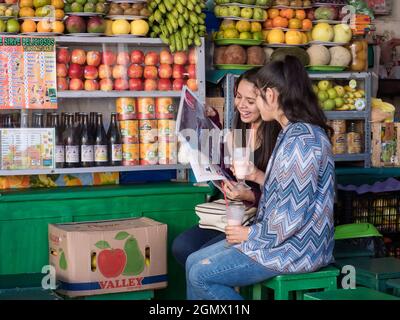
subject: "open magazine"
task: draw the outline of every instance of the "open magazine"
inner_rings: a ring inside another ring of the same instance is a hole
[[[197,182],[201,182],[212,181],[217,188],[221,189],[221,180],[234,179],[221,165],[223,161],[221,154],[221,142],[222,136],[221,131],[206,115],[205,105],[201,102],[191,90],[185,86],[183,87],[177,116],[176,133],[181,146],[181,152],[183,151],[187,157],[196,178]]]

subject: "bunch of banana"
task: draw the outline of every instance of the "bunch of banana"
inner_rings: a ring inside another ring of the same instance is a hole
[[[372,98],[371,101],[372,110],[371,117],[371,121],[374,122],[394,122],[395,108],[392,104],[385,102],[380,99],[374,98]]]
[[[205,36],[206,32],[205,19],[205,14],[201,10],[206,7],[204,0],[150,0],[147,5],[151,15],[148,20],[151,29],[150,36],[154,38],[159,37],[164,43],[169,45],[171,52],[180,51],[185,51],[192,45],[201,46],[201,37]]]

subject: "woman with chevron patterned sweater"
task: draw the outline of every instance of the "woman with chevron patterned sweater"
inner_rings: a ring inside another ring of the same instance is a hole
[[[254,223],[250,226],[229,226],[225,229],[227,242],[232,245],[227,247],[226,242],[222,241],[191,254],[186,263],[187,299],[237,300],[242,298],[233,287],[254,284],[280,274],[313,272],[333,262],[332,252],[334,245],[333,205],[334,201],[334,161],[328,136],[330,129],[326,124],[327,120],[319,106],[307,73],[300,61],[292,56],[287,56],[281,61],[274,61],[260,69],[257,75],[258,94],[256,103],[264,121],[277,120],[283,128],[279,136],[265,173],[257,169],[249,162],[249,175],[245,178],[263,185],[263,191]]]

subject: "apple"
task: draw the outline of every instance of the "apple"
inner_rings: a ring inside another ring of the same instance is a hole
[[[236,17],[240,17],[241,11],[241,10],[239,6],[230,6],[228,7],[229,12],[229,16]]]
[[[86,61],[87,65],[92,66],[98,67],[100,65],[101,61],[101,55],[99,51],[88,51],[86,57]]]
[[[143,91],[144,89],[144,84],[142,80],[143,79],[137,79],[133,78],[129,80],[129,90],[134,91]]]
[[[242,18],[251,19],[253,15],[253,9],[248,7],[246,7],[241,9],[240,15]]]
[[[339,97],[335,99],[335,104],[336,108],[340,108],[344,105],[344,101],[343,98]]]
[[[159,56],[156,52],[152,51],[148,51],[145,56],[144,63],[146,66],[156,66],[159,62]]]
[[[70,61],[71,57],[69,52],[67,48],[58,48],[57,51],[56,57],[57,63],[61,63],[68,64]]]
[[[98,78],[98,70],[95,66],[87,65],[84,69],[84,78],[87,80],[93,80]]]
[[[97,259],[97,263],[99,270],[104,277],[109,278],[114,278],[120,275],[123,271],[125,267],[127,258],[125,252],[121,249],[105,249],[100,252]]]
[[[131,52],[130,59],[132,64],[142,64],[144,63],[145,57],[142,51],[138,50],[134,50]]]
[[[157,79],[158,75],[157,67],[153,66],[145,66],[144,69],[144,78],[147,79]]]
[[[337,98],[338,96],[338,95],[335,89],[334,88],[330,88],[329,90],[328,88],[327,94],[328,92],[329,99],[332,99],[333,100]]]
[[[172,90],[177,91],[183,90],[182,89],[183,87],[185,83],[186,82],[182,79],[175,79],[173,82],[172,86]]]
[[[186,67],[186,70],[188,74],[188,78],[196,79],[197,78],[196,71],[196,65],[192,64],[191,64]]]
[[[172,70],[173,72],[171,65],[167,64],[161,64],[158,69],[159,78],[163,79],[167,79],[171,78],[172,74]]]
[[[90,79],[86,79],[84,85],[84,89],[87,91],[92,91],[99,90],[99,84],[97,80]]]
[[[71,62],[76,64],[83,65],[85,64],[86,60],[86,54],[84,50],[80,49],[74,49],[71,54]]]
[[[143,76],[143,68],[141,65],[135,64],[133,64],[129,66],[128,71],[128,77],[130,78],[141,79]]]
[[[105,91],[112,91],[113,89],[114,84],[112,80],[108,78],[103,78],[105,79],[101,79],[99,83],[100,87],[100,90]]]
[[[84,72],[84,68],[82,65],[74,63],[70,64],[68,74],[68,75],[70,79],[79,79],[83,77]]]
[[[68,82],[66,78],[62,77],[58,77],[57,80],[57,89],[60,90],[68,90]]]
[[[173,64],[173,57],[171,53],[167,50],[163,49],[160,53],[160,64],[169,64],[169,65]]]
[[[197,80],[195,79],[188,79],[187,81],[187,85],[189,89],[193,91],[197,91],[198,89]]]
[[[153,79],[146,79],[144,82],[144,90],[147,91],[153,91],[157,90],[158,83],[157,80]]]
[[[317,97],[318,95],[318,99],[320,102],[324,102],[329,99],[329,95],[328,95],[327,91],[319,91]]]
[[[114,65],[116,62],[116,54],[112,51],[106,51],[102,52],[102,64],[110,65]]]
[[[331,82],[327,80],[322,80],[318,82],[318,89],[322,91],[326,91],[331,88]]]
[[[114,85],[115,90],[121,91],[130,89],[129,88],[129,84],[127,79],[122,79],[120,78],[115,80]]]
[[[84,86],[83,81],[81,79],[73,78],[75,79],[71,79],[69,83],[69,89],[72,90],[83,90]]]
[[[57,63],[56,66],[56,71],[57,77],[66,77],[68,73],[68,70],[66,64],[62,63]]]
[[[130,62],[130,56],[128,52],[124,51],[120,51],[119,53],[118,51],[117,59],[116,63],[120,65],[128,65]]]
[[[126,79],[127,77],[127,68],[126,66],[117,64],[113,67],[112,74],[114,79]]]
[[[178,65],[185,65],[187,62],[188,58],[186,52],[180,51],[181,52],[176,52],[174,55],[174,63]]]
[[[170,79],[160,79],[158,82],[158,90],[161,91],[167,91],[172,89],[172,84]]]
[[[196,50],[195,48],[191,48],[189,51],[188,58],[189,64],[197,64],[197,55]]]
[[[345,90],[343,86],[335,86],[334,88],[336,91],[338,95],[338,97],[343,97],[345,94]]]
[[[112,78],[112,67],[109,65],[101,64],[99,67],[98,74],[99,72],[99,78],[102,79],[108,79]]]
[[[175,79],[183,79],[184,77],[185,70],[183,65],[179,65],[175,64],[173,67],[173,72],[172,77]]]

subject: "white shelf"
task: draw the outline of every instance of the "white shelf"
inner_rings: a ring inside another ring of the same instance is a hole
[[[87,44],[100,44],[104,43],[113,44],[122,44],[120,43],[127,44],[144,45],[151,46],[168,46],[162,42],[161,39],[157,38],[132,37],[121,37],[109,36],[99,37],[95,36],[91,37],[66,36],[65,36],[59,36],[55,38],[57,43],[71,43],[84,45]]]
[[[181,97],[181,91],[114,91],[116,90],[110,91],[95,91],[75,90],[77,91],[71,90],[65,91],[57,91],[57,98],[108,98],[131,97]]]

